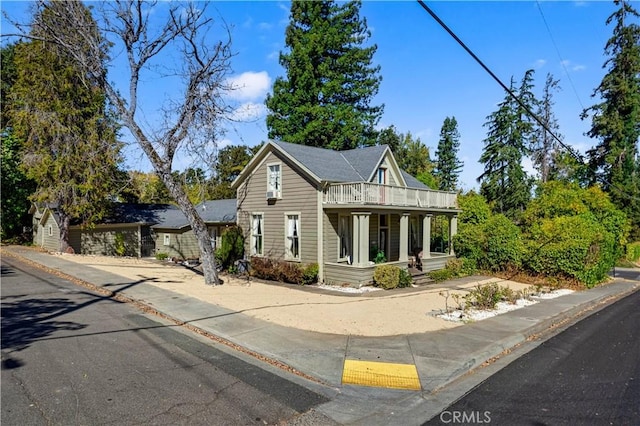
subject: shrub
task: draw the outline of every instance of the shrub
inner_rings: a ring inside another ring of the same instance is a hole
[[[460,231],[453,238],[454,249],[457,256],[468,259],[476,264],[481,263],[484,256],[484,243],[485,237],[482,225],[472,224],[468,224],[461,227]]]
[[[453,274],[452,274],[451,270],[444,268],[446,269],[434,270],[429,272],[428,275],[431,279],[437,282],[439,282],[447,280],[453,278]]]
[[[290,262],[272,260],[267,258],[253,257],[251,260],[251,275],[261,279],[276,281],[294,284],[302,284],[304,280],[303,281],[304,270],[299,264]]]
[[[484,225],[484,255],[479,266],[492,271],[498,271],[512,269],[516,269],[520,266],[524,248],[522,242],[519,228],[509,219],[500,213],[489,218]]]
[[[317,263],[308,264],[304,269],[302,276],[302,280],[300,284],[307,285],[316,283],[318,279],[319,267]]]
[[[633,242],[635,243],[631,243],[627,244],[626,249],[626,259],[632,262],[637,263],[640,261],[640,242]]]
[[[479,285],[470,291],[466,297],[466,305],[478,309],[495,309],[498,302],[502,301],[506,290],[512,291],[507,287],[498,286],[500,285],[493,283],[491,284],[483,285]]]
[[[115,235],[114,240],[114,250],[116,255],[119,256],[124,256],[126,252],[125,240],[124,236],[121,232],[117,232]]]
[[[491,209],[483,196],[478,194],[473,191],[470,191],[466,194],[462,195],[463,194],[458,195],[458,203],[461,211],[458,217],[460,224],[482,224],[488,220],[491,215]]]
[[[400,285],[401,277],[400,279],[401,272],[401,268],[393,265],[380,265],[375,268],[373,276],[374,284],[385,289],[391,289],[396,288]]]
[[[447,261],[445,269],[449,270],[453,277],[461,277],[471,275],[475,273],[477,268],[475,262],[471,260],[464,258],[455,258]]]
[[[155,254],[155,258],[158,260],[166,260],[168,258],[168,254],[166,253],[160,252]]]
[[[234,262],[243,258],[244,254],[244,238],[241,227],[236,226],[232,226],[225,229],[221,235],[220,244],[215,253],[216,261],[224,270],[229,269],[230,266],[234,265]]]
[[[409,270],[401,269],[400,270],[398,287],[401,288],[410,287],[413,283],[413,279],[412,275],[407,271]]]

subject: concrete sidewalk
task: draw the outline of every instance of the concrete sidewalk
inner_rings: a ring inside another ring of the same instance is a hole
[[[497,316],[451,329],[415,334],[381,337],[363,337],[312,332],[282,326],[247,316],[196,298],[161,289],[143,280],[136,282],[32,249],[18,246],[2,247],[2,254],[24,259],[134,300],[176,321],[219,337],[254,353],[286,365],[324,385],[308,384],[330,396],[334,400],[318,409],[339,423],[386,424],[394,410],[408,413],[428,402],[430,395],[493,358],[539,334],[584,312],[599,307],[640,289],[639,273],[633,270],[627,274],[628,279],[617,279],[611,284],[563,296]],[[342,380],[346,360],[356,360],[398,364],[415,365],[422,391],[404,391],[343,385]],[[371,314],[384,315],[389,313],[377,312]],[[378,412],[371,412],[373,404]],[[359,407],[357,401],[365,402]],[[394,321],[391,313],[389,321]]]

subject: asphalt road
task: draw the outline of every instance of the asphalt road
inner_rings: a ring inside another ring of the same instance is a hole
[[[588,317],[545,342],[489,378],[461,399],[430,420],[426,425],[457,424],[537,425],[640,425],[640,292],[636,292]]]
[[[1,375],[2,425],[151,424],[235,425],[272,424],[292,418],[328,400],[322,396],[234,355],[228,350],[219,350],[210,343],[143,313],[131,305],[97,295],[64,280],[5,258],[2,262],[1,310],[2,318],[2,370]]]

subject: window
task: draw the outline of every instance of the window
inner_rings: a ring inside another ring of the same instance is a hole
[[[281,191],[281,169],[280,164],[270,164],[268,166],[267,187],[267,191],[272,191],[278,193]]]
[[[352,221],[350,216],[339,216],[338,228],[339,244],[339,260],[345,260],[350,261],[351,251],[351,225]]]
[[[53,236],[53,227],[50,223],[48,226],[48,236]]]
[[[300,216],[298,213],[290,214],[286,213],[286,230],[285,253],[285,258],[289,259],[298,260],[300,259]]]
[[[263,213],[257,214],[252,214],[252,225],[251,248],[251,254],[257,256],[262,256],[263,254]]]
[[[386,178],[386,169],[382,168],[379,168],[378,171],[378,183],[381,184],[385,184],[387,183]]]
[[[164,235],[163,245],[167,246],[171,245],[171,235],[166,233]]]

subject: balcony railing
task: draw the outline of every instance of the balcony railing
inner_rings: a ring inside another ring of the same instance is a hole
[[[343,183],[331,184],[323,191],[323,204],[328,205],[346,205],[350,204],[369,205],[401,206],[408,207],[441,208],[446,209],[457,208],[457,193],[401,187],[364,182],[355,183]]]

